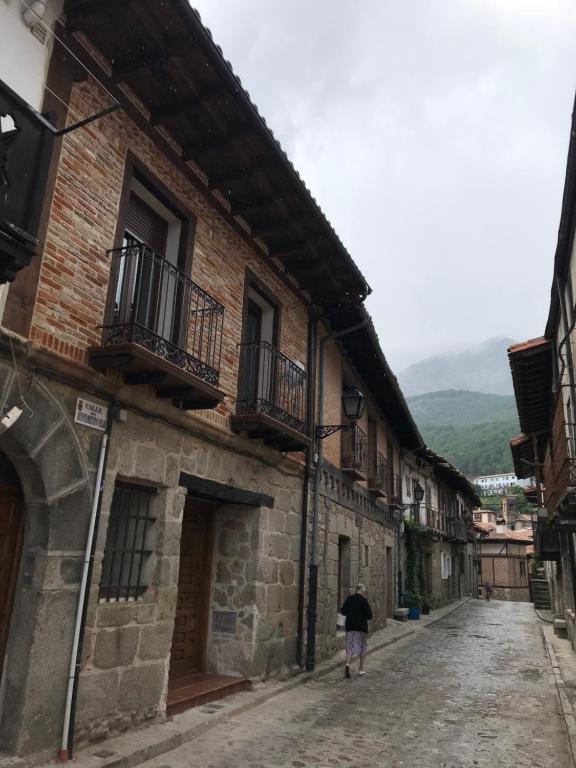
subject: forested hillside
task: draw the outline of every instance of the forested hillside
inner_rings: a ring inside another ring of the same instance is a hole
[[[418,424],[435,424],[445,426],[462,426],[470,424],[480,424],[505,419],[516,418],[516,406],[514,397],[462,390],[456,390],[452,389],[424,394],[407,398],[410,409]]]
[[[513,467],[509,444],[510,438],[519,433],[517,419],[504,419],[493,423],[467,425],[460,427],[432,425],[420,425],[421,433],[428,446],[446,458],[468,476],[482,475],[503,472],[513,472]]]
[[[509,442],[512,437],[519,433],[519,426],[513,397],[458,390],[446,390],[408,398],[408,404],[425,441],[430,448],[445,457],[467,475],[471,476],[513,471]]]

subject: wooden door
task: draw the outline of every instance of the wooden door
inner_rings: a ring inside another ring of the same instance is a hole
[[[8,633],[17,574],[19,564],[22,534],[22,499],[19,487],[0,485],[0,674],[2,669],[2,664]]]
[[[187,497],[183,517],[180,552],[180,562],[178,592],[170,667],[170,679],[176,679],[191,674],[204,671],[205,664],[207,629],[210,593],[212,550],[212,520],[214,504]]]

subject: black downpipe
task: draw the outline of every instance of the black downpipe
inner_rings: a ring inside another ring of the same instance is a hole
[[[314,433],[315,415],[316,352],[317,342],[317,318],[313,308],[309,310],[308,337],[308,362],[309,380],[307,404],[308,433],[311,437],[312,443],[306,448],[303,487],[303,494],[301,516],[301,533],[299,577],[297,644],[297,663],[302,669],[305,665],[303,652],[304,636],[304,617],[307,545],[308,535],[308,518],[310,482],[312,461],[315,448],[315,437]]]
[[[105,481],[112,428],[116,408],[114,403],[109,403],[106,433],[108,439],[105,450],[101,481],[98,490],[98,501],[87,578],[87,586],[82,609],[81,625],[76,658],[76,664],[72,695],[70,717],[67,746],[69,760],[74,759],[74,741],[77,701],[86,623],[88,608],[91,595],[91,587],[94,559],[98,537],[102,503],[103,491]]]

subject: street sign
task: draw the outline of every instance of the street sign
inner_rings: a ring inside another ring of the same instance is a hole
[[[85,426],[102,431],[106,430],[108,415],[108,408],[95,402],[89,401],[82,398],[77,398],[74,421]]]

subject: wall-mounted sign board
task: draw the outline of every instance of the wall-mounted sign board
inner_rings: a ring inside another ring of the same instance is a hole
[[[86,400],[83,398],[77,398],[74,421],[85,426],[105,432],[108,418],[108,409],[107,407],[91,401]]]

